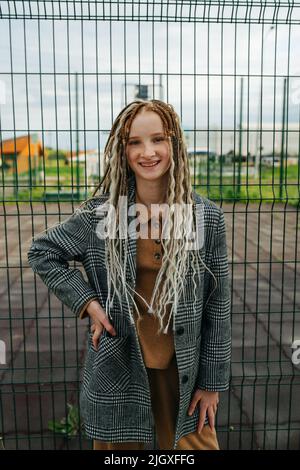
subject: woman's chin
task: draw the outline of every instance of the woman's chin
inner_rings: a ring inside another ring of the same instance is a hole
[[[146,174],[138,172],[135,173],[136,178],[146,181],[159,181],[164,179],[165,174]]]
[[[142,170],[139,168],[135,170],[135,174],[136,178],[138,178],[142,179],[146,181],[154,181],[158,180],[158,181],[165,178],[168,171],[167,169],[165,172],[161,171],[155,171],[155,169],[142,169]]]

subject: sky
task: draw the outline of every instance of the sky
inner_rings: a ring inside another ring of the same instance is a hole
[[[135,84],[149,85],[149,98],[160,98],[174,105],[185,130],[198,130],[195,139],[197,146],[206,146],[210,135],[211,145],[220,146],[220,140],[229,149],[239,128],[241,77],[243,77],[243,110],[242,125],[245,130],[250,129],[254,147],[262,110],[262,126],[268,142],[272,142],[271,131],[274,125],[281,129],[284,77],[289,76],[288,91],[287,120],[291,135],[289,141],[293,151],[297,148],[299,124],[300,82],[299,46],[300,32],[296,26],[280,25],[272,29],[270,25],[223,24],[191,23],[159,23],[128,21],[115,21],[13,20],[0,19],[0,114],[2,139],[31,132],[37,132],[43,137],[45,145],[68,149],[75,146],[76,113],[75,74],[78,73],[79,144],[81,149],[103,148],[113,121],[121,109],[134,98]],[[261,108],[260,101],[261,92],[263,97]],[[193,133],[189,140],[194,143]],[[263,82],[260,76],[263,70]]]

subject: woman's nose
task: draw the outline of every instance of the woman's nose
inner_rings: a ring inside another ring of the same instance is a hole
[[[144,145],[144,151],[142,152],[144,156],[149,157],[153,157],[151,156],[155,155],[155,152],[153,147],[152,144],[150,144],[146,145],[148,144]]]

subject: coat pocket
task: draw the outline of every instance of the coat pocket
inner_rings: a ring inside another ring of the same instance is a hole
[[[130,384],[131,373],[130,350],[131,352],[130,336],[118,337],[101,336],[100,339],[97,351],[92,344],[92,332],[89,335],[89,345],[92,362],[91,363],[91,380],[90,384],[92,391],[105,393],[110,392],[124,392]]]

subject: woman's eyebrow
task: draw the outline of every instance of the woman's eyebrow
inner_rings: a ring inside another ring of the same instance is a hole
[[[162,134],[163,134],[163,131],[159,132],[157,132],[149,135],[152,136]],[[138,136],[130,136],[129,139],[138,138],[140,137]]]

